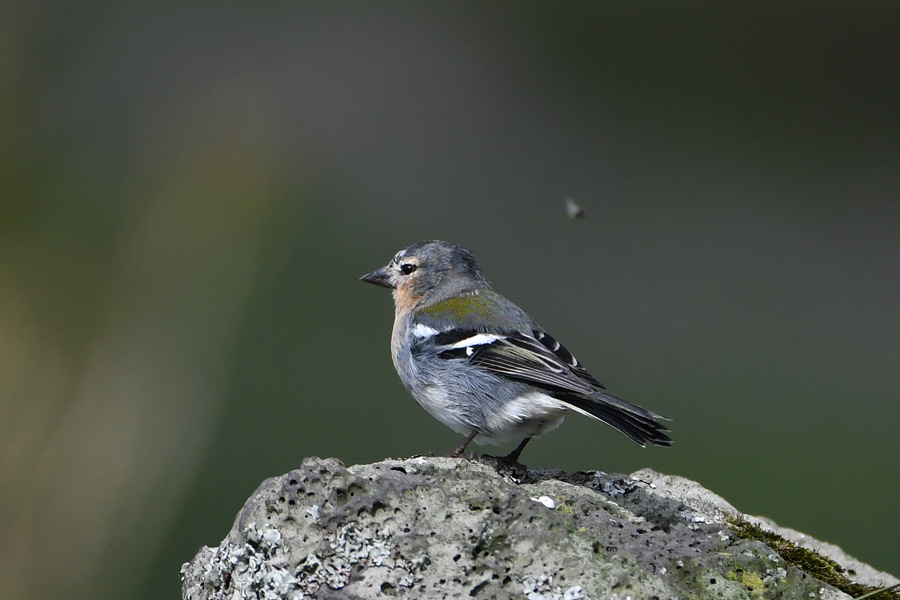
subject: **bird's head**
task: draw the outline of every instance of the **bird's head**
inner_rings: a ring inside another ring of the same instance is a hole
[[[361,277],[362,281],[392,289],[398,310],[409,310],[418,306],[427,306],[451,297],[489,287],[472,254],[466,249],[448,242],[433,240],[414,244],[398,252],[388,264]]]

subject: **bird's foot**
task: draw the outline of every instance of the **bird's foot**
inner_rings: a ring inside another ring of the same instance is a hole
[[[518,461],[518,455],[509,454],[511,455],[502,456],[482,455],[478,461],[493,467],[502,474],[506,474],[510,475],[517,480],[522,480],[527,474],[527,466]]]
[[[473,461],[478,462],[482,457],[481,453],[474,452],[467,452],[469,453],[453,451],[448,456],[451,458],[462,458],[469,461]]]

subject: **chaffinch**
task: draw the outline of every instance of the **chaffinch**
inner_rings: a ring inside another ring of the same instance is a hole
[[[415,400],[431,415],[465,437],[450,456],[461,456],[470,443],[500,443],[516,439],[523,440],[504,460],[514,464],[530,439],[559,426],[568,413],[575,412],[603,421],[642,446],[648,442],[661,446],[672,445],[658,414],[605,393],[605,387],[584,369],[577,359],[514,303],[494,291],[482,274],[472,254],[462,247],[443,241],[422,241],[398,252],[387,265],[361,277],[362,281],[392,289],[395,309],[391,348],[393,363],[403,383]]]

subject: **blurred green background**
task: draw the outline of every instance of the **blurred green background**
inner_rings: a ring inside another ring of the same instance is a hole
[[[739,507],[835,544],[879,568],[899,574],[900,204],[900,11],[895,3],[392,3],[39,3],[11,0],[0,9],[0,586],[6,599],[62,598],[178,598],[180,564],[223,538],[245,499],[263,479],[296,468],[307,455],[334,456],[349,464],[451,449],[459,439],[410,400],[389,363],[388,341],[393,312],[389,293],[356,280],[410,243],[432,237],[470,247],[493,283],[563,341],[612,392],[672,417],[674,448],[642,450],[609,429],[577,416],[525,450],[529,466],[626,472],[646,466],[699,481]],[[565,216],[564,198],[573,197],[588,214],[577,222]]]

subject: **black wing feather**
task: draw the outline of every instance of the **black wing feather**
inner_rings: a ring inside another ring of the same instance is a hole
[[[465,341],[484,334],[475,331],[454,329],[435,335],[434,340],[444,359],[464,359],[498,374],[541,387],[558,400],[565,402],[580,412],[588,414],[608,424],[642,446],[647,442],[665,446],[671,445],[672,441],[664,432],[669,431],[656,420],[665,418],[653,412],[605,393],[605,387],[585,370],[573,355],[550,335],[538,330],[534,330],[534,337],[519,332],[500,335],[488,342],[483,338],[466,346]]]
[[[595,386],[589,381],[583,379],[573,372],[570,365],[565,363],[557,355],[536,339],[519,333],[513,333],[490,344],[483,344],[475,347],[470,360],[474,363],[512,378],[534,382],[581,394],[590,394],[596,391]]]

